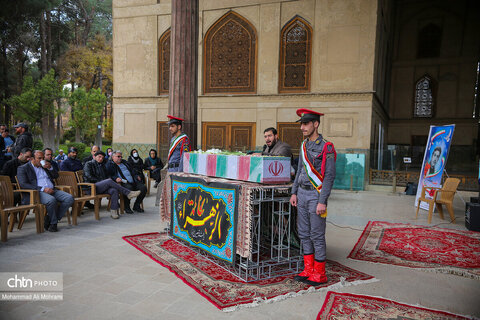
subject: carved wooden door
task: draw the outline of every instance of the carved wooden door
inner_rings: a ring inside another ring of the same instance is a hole
[[[226,123],[204,122],[202,128],[202,149],[205,150],[213,148],[224,150],[237,151],[244,151],[253,150],[255,147],[255,123]]]
[[[166,122],[157,121],[157,149],[158,157],[165,163],[167,159],[171,135],[169,131],[169,127]]]
[[[300,123],[277,123],[277,130],[279,135],[279,139],[287,143],[291,146],[292,152],[295,157],[299,155],[299,151],[300,145],[303,139],[303,134],[300,128]]]

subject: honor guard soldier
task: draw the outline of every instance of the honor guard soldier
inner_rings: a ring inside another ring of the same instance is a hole
[[[336,152],[332,143],[324,139],[318,131],[321,113],[302,108],[297,110],[297,115],[301,117],[297,122],[301,122],[301,130],[305,139],[301,144],[298,168],[293,186],[290,201],[291,205],[297,207],[298,216],[297,221],[298,234],[302,245],[304,257],[304,270],[293,279],[315,286],[327,282],[327,278],[325,270],[326,252],[325,231],[326,227],[327,203],[335,178],[335,170]]]
[[[190,142],[188,136],[182,132],[184,119],[168,115],[167,116],[169,119],[168,123],[170,132],[173,136],[170,142],[170,145],[168,157],[168,172],[183,172],[183,152],[187,152],[191,151]]]

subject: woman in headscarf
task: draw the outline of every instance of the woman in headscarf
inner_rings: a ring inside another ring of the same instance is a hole
[[[161,180],[161,170],[164,166],[163,162],[161,160],[157,155],[157,151],[154,149],[149,150],[149,155],[150,156],[145,159],[145,164],[144,168],[150,171],[150,175],[155,181],[154,187],[157,188],[158,185]]]
[[[137,149],[132,149],[129,156],[127,161],[132,168],[135,174],[136,174],[141,177],[142,177],[142,181],[145,185],[145,178],[143,173],[144,165],[143,161],[140,157],[138,153]]]
[[[105,163],[106,161],[106,160],[110,160],[113,152],[113,149],[111,148],[107,148],[105,158]]]

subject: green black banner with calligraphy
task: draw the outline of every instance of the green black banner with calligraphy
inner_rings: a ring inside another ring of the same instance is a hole
[[[172,185],[171,235],[205,251],[217,258],[234,265],[235,261],[236,245],[237,213],[239,186],[217,182],[207,182],[201,178],[183,177],[171,175]]]

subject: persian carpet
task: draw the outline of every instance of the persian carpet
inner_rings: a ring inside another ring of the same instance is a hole
[[[340,320],[345,319],[389,319],[430,320],[471,319],[466,317],[445,312],[422,307],[409,305],[382,298],[369,296],[346,293],[339,293],[328,291],[325,301],[317,317],[317,320],[332,319]]]
[[[370,220],[348,258],[386,264],[390,264],[414,268],[430,268],[443,273],[450,273],[480,280],[480,233],[475,232],[405,224],[397,224]]]
[[[333,261],[327,261],[327,274],[330,281],[315,288],[293,280],[293,276],[281,276],[276,278],[246,283],[211,261],[182,244],[170,238],[164,233],[149,233],[122,237],[126,241],[158,263],[165,267],[222,311],[231,311],[243,306],[254,306],[262,302],[273,299],[278,300],[327,287],[334,288],[368,282],[377,281],[371,276],[347,267]]]
[[[471,319],[465,317],[447,312],[409,305],[382,298],[361,295],[348,293],[340,293],[329,291],[326,297],[321,310],[317,317],[317,320],[332,319],[340,320],[345,319],[407,319],[430,320]]]

